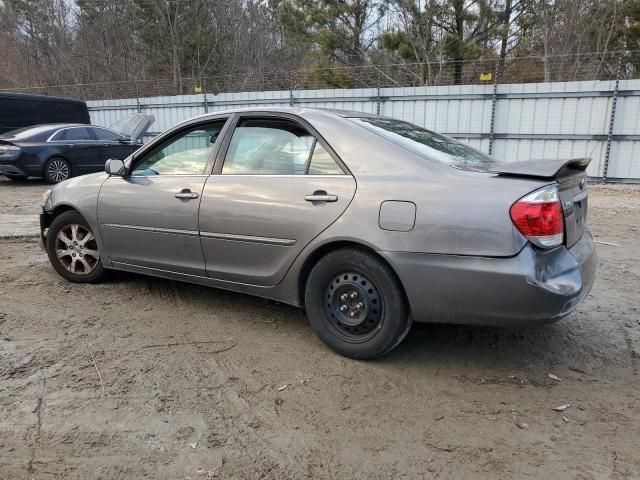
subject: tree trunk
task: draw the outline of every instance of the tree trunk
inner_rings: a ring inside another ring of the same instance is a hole
[[[464,0],[456,0],[453,2],[455,17],[456,31],[457,39],[454,56],[453,55],[454,65],[454,84],[462,84],[463,63],[464,59],[463,53],[464,35]]]
[[[509,36],[510,21],[513,9],[512,0],[505,0],[504,18],[502,27],[501,38],[501,44],[499,58],[499,73],[502,74],[505,64],[507,47]]]
[[[543,38],[544,54],[543,52],[544,58],[543,56],[544,72],[544,79],[545,83],[550,81],[550,76],[549,53],[549,43],[546,34]]]

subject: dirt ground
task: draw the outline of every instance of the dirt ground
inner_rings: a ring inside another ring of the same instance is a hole
[[[640,189],[632,187],[590,187],[590,226],[597,240],[617,245],[598,244],[600,263],[593,294],[570,317],[548,327],[505,329],[417,324],[397,350],[375,362],[350,361],[331,352],[314,336],[300,310],[241,295],[134,275],[117,274],[101,285],[72,285],[57,276],[30,235],[34,226],[26,217],[36,214],[43,183],[15,183],[0,180],[0,219],[5,238],[0,240],[0,479],[198,479],[461,478],[640,479]],[[10,218],[24,226],[23,237],[6,229]],[[561,412],[552,409],[566,403],[571,406]]]

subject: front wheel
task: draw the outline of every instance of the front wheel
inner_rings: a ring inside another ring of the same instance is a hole
[[[54,218],[47,233],[46,242],[46,250],[51,263],[57,273],[69,281],[77,283],[96,283],[104,279],[105,273],[100,257],[100,253],[95,236],[87,223],[81,215],[74,211],[67,211]]]
[[[405,294],[395,274],[387,264],[374,255],[359,249],[346,248],[334,251],[319,260],[310,273],[305,290],[305,304],[308,317],[312,327],[323,341],[335,351],[347,357],[358,359],[371,359],[387,353],[399,344],[410,330],[411,320]]]
[[[43,175],[45,180],[49,183],[59,183],[68,179],[71,178],[71,166],[68,161],[63,158],[55,157],[48,160],[45,165]]]

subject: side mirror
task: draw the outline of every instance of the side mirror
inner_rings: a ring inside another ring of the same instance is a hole
[[[119,176],[125,176],[125,166],[123,161],[118,159],[108,159],[105,164],[105,172],[110,175]]]

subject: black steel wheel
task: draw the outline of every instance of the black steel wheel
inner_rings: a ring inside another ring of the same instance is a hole
[[[325,313],[328,327],[333,329],[336,335],[348,342],[356,343],[366,341],[376,335],[382,322],[384,309],[384,303],[375,284],[364,274],[355,270],[346,270],[335,275],[325,286],[327,301],[325,307]]]
[[[347,248],[334,251],[319,260],[310,272],[305,289],[305,305],[310,323],[321,339],[335,351],[350,358],[369,359],[382,355],[397,346],[408,333],[411,323],[407,301],[401,285],[395,274],[385,262],[375,255],[364,250]]]
[[[46,238],[46,248],[48,256],[53,267],[61,276],[70,281],[78,283],[97,283],[105,276],[105,271],[101,261],[99,247],[96,239],[88,224],[80,214],[74,211],[67,211],[54,218],[48,230]]]

